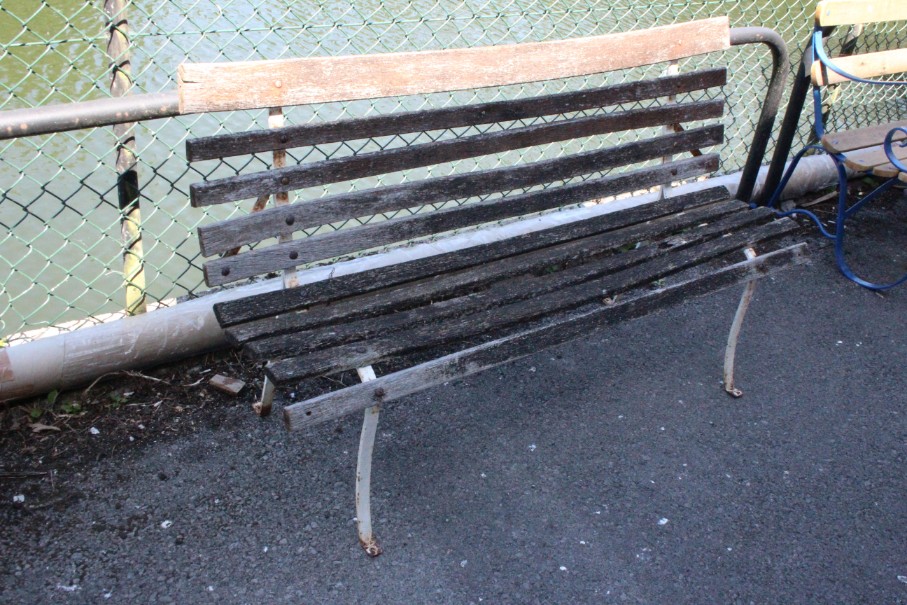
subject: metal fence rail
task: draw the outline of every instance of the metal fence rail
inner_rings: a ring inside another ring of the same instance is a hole
[[[177,65],[184,61],[220,61],[464,47],[601,34],[728,14],[733,26],[763,25],[781,32],[796,60],[810,30],[814,0],[773,0],[759,4],[717,0],[595,1],[434,0],[333,3],[312,0],[288,3],[275,0],[93,0],[2,0],[0,16],[0,111],[134,94],[173,91]],[[93,319],[126,309],[139,313],[145,301],[151,303],[203,290],[194,229],[207,215],[188,206],[188,185],[204,177],[198,170],[222,174],[265,159],[248,156],[232,164],[189,169],[183,156],[186,138],[266,125],[267,112],[239,112],[138,121],[134,126],[92,128],[0,141],[0,338],[15,342],[20,331]],[[747,47],[728,51],[731,66],[726,145],[720,150],[724,174],[742,167],[772,63],[768,50]],[[854,86],[841,88],[833,101],[836,119],[850,124],[907,114],[904,100]],[[470,94],[296,109],[286,112],[289,123],[474,100],[487,97]],[[868,48],[903,46],[904,28],[889,26],[861,33],[856,42]],[[503,157],[500,161],[517,162],[578,149],[549,148]],[[361,151],[327,145],[309,153],[321,158]],[[248,210],[248,204],[210,211],[218,218]],[[800,143],[808,139],[808,110],[798,136]],[[689,69],[710,63],[707,57],[680,66]]]

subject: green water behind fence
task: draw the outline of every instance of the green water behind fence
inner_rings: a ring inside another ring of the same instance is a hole
[[[523,0],[453,1],[442,0],[333,2],[257,0],[136,0],[126,3],[132,73],[136,93],[174,90],[177,65],[184,61],[227,61],[447,48],[547,40],[621,31],[727,14],[733,26],[764,25],[778,30],[789,44],[795,61],[810,29],[814,1],[784,0],[745,3],[721,0],[597,2],[593,0],[532,2]],[[31,329],[123,310],[123,243],[114,164],[117,139],[108,127],[0,142],[0,338]],[[0,5],[0,111],[109,97],[108,17],[102,0],[1,0]],[[194,228],[211,216],[188,205],[188,185],[203,178],[199,170],[220,174],[263,159],[242,158],[227,166],[187,168],[183,152],[186,138],[265,126],[266,112],[239,112],[148,121],[136,126],[147,295],[151,302],[204,290]],[[720,58],[731,65],[727,115],[728,143],[721,149],[723,173],[741,168],[770,70],[770,54],[759,47],[730,50]],[[288,111],[289,123],[482,99],[481,94],[459,95],[323,106]],[[906,111],[893,97],[853,92],[839,104],[860,109],[854,115],[865,116],[868,105],[889,113]],[[577,149],[551,148],[498,158],[498,162],[528,161]],[[897,31],[883,29],[866,38],[865,44],[881,48],[898,45]],[[317,159],[374,148],[375,142],[356,150],[327,146],[295,160]],[[208,212],[218,218],[248,210],[248,203]],[[709,63],[709,57],[682,65],[683,70]]]

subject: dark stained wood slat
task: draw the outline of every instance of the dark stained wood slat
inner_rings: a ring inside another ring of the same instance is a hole
[[[729,22],[726,16],[627,32],[552,41],[428,51],[222,63],[183,63],[177,69],[180,114],[287,106],[452,91],[574,77],[670,61],[729,48]]]
[[[702,211],[710,208],[691,212],[689,216],[677,215],[661,220],[665,224],[659,233],[657,224],[646,235],[648,240],[659,239],[663,241],[629,251],[571,266],[552,274],[525,273],[512,279],[498,280],[487,289],[446,300],[423,300],[432,304],[375,318],[352,320],[348,317],[340,317],[320,329],[296,330],[290,333],[266,338],[245,344],[243,351],[254,359],[274,359],[381,336],[420,324],[478,311],[533,297],[586,281],[700,243],[706,239],[730,233],[757,222],[764,222],[772,218],[772,212],[767,209],[750,210],[737,201],[737,212],[723,218]],[[562,251],[558,248],[542,250],[549,253],[538,260],[538,269],[561,265],[564,261]],[[372,297],[389,312],[403,307],[391,304],[379,293]],[[686,228],[683,237],[663,238]],[[470,273],[495,272],[494,265]],[[330,312],[343,302],[325,308]],[[297,316],[304,319],[309,314],[303,313]],[[699,225],[691,230],[690,225]],[[627,231],[639,230],[631,227]]]
[[[805,260],[805,245],[800,244],[724,268],[707,275],[591,310],[528,329],[519,333],[455,353],[388,375],[285,407],[283,413],[285,425],[290,430],[299,430],[341,417],[379,403],[389,402],[434,386],[462,378],[587,335],[611,325],[646,315],[660,309],[749,280],[755,275],[762,276],[770,275]]]
[[[674,179],[696,176],[714,169],[717,157],[709,155],[633,171],[629,174],[588,180],[583,182],[508,197],[502,200],[477,203],[474,210],[468,205],[446,211],[441,211],[352,228],[248,251],[239,255],[212,260],[203,266],[206,283],[213,286],[281,269],[292,268],[305,263],[332,258],[434,233],[442,233],[454,228],[482,222],[498,216],[516,216],[537,211],[532,209],[551,209],[668,182]]]
[[[581,117],[391,149],[230,177],[190,185],[190,195],[193,207],[240,200],[271,194],[460,160],[522,148],[613,132],[722,117],[724,104],[722,99],[692,103],[671,105]]]
[[[780,219],[755,229],[750,229],[706,242],[594,280],[522,301],[465,315],[445,321],[418,325],[402,334],[394,334],[365,342],[339,346],[273,362],[266,367],[267,374],[278,384],[370,365],[390,356],[448,343],[558,313],[570,311],[602,297],[604,293],[611,296],[645,284],[739,248],[795,230],[799,225],[788,219]]]
[[[198,232],[202,255],[209,256],[279,235],[288,235],[297,231],[362,216],[368,216],[409,208],[527,187],[569,179],[603,167],[612,166],[618,158],[637,159],[630,153],[637,153],[642,158],[660,157],[668,150],[688,149],[715,139],[713,135],[698,134],[707,138],[692,142],[677,134],[659,136],[653,139],[531,163],[433,178],[331,196],[319,199],[271,208],[200,227]]]
[[[588,262],[592,259],[646,239],[661,237],[678,229],[688,228],[705,221],[715,221],[709,227],[696,230],[695,237],[708,237],[712,228],[727,229],[766,219],[764,212],[751,212],[744,203],[735,200],[714,203],[618,229],[485,263],[478,267],[469,267],[420,280],[334,301],[330,304],[310,307],[303,312],[290,312],[229,327],[224,329],[229,341],[236,346],[266,336],[274,336],[401,310],[423,304],[433,303],[466,293],[500,280],[565,263]],[[733,213],[728,224],[722,219],[729,213]]]
[[[673,76],[537,97],[435,109],[287,127],[278,132],[261,130],[204,137],[186,141],[187,158],[190,162],[345,141],[503,122],[580,111],[622,103],[681,94],[726,84],[726,68],[716,68]]]
[[[716,187],[613,213],[594,217],[568,224],[447,253],[355,273],[292,288],[216,304],[213,309],[221,326],[229,326],[307,307],[314,304],[330,302],[356,294],[363,293],[485,263],[498,259],[642,222],[712,203],[728,199],[728,191],[722,187]]]

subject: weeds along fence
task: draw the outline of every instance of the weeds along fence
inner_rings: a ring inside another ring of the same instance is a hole
[[[448,48],[547,40],[615,32],[727,14],[733,26],[763,25],[781,32],[797,62],[811,26],[815,0],[771,0],[749,3],[720,0],[642,1],[553,0],[545,3],[508,0],[435,0],[329,3],[318,1],[230,0],[2,0],[0,12],[0,111],[175,89],[176,66],[183,61],[229,61]],[[223,176],[251,164],[267,165],[268,158],[249,156],[227,164],[188,168],[183,151],[186,138],[266,126],[267,112],[235,112],[142,121],[130,127],[101,127],[0,141],[0,347],[29,339],[37,328],[70,329],[113,313],[141,313],[149,306],[204,290],[194,229],[199,223],[249,210],[249,203],[207,211],[189,208],[188,185],[210,175]],[[731,49],[727,112],[727,142],[721,150],[723,174],[741,169],[772,65],[769,51],[750,47]],[[303,123],[352,115],[494,99],[481,92],[290,109],[287,123]],[[890,92],[849,87],[840,88],[834,99],[836,121],[850,124],[907,114],[904,103]],[[360,147],[324,146],[292,157],[296,161],[322,159],[415,142],[420,139],[364,141]],[[897,47],[905,29],[890,26],[871,31],[841,32],[840,39],[857,32],[856,44],[875,49]],[[553,146],[503,154],[496,163],[528,161],[602,145],[600,137],[572,148]],[[709,56],[682,64],[681,71],[708,65]],[[807,109],[796,145],[809,138]],[[379,215],[332,226],[336,229],[380,219]],[[118,173],[136,174],[137,182],[118,183]],[[538,85],[553,92],[564,82]],[[358,188],[370,183],[345,183],[338,187]]]

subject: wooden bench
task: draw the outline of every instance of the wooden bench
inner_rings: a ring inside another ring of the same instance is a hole
[[[273,154],[272,168],[195,183],[190,190],[194,207],[255,198],[257,212],[200,227],[199,240],[204,256],[218,256],[204,265],[206,283],[218,286],[268,273],[283,272],[284,288],[214,306],[227,337],[252,360],[269,362],[259,413],[269,412],[275,386],[355,370],[363,383],[327,392],[283,408],[286,426],[294,431],[365,409],[356,480],[356,499],[360,541],[370,555],[381,552],[371,530],[369,494],[371,458],[379,405],[477,372],[715,290],[749,281],[727,349],[726,389],[739,395],[732,381],[733,349],[754,279],[802,261],[803,245],[782,246],[796,223],[731,198],[725,188],[707,187],[678,196],[664,195],[671,184],[715,172],[719,157],[703,150],[723,142],[723,100],[709,100],[703,92],[725,84],[726,69],[718,68],[590,88],[418,111],[285,126],[280,109],[271,109],[271,129],[199,138],[187,143],[188,160],[195,162],[264,152]],[[180,102],[195,112],[329,102],[460,90],[566,78],[676,60],[729,47],[728,21],[720,18],[621,34],[552,42],[443,51],[232,64],[181,65]],[[590,137],[606,144],[579,152],[527,162],[497,162],[497,154]],[[286,150],[340,143],[358,152],[286,166]],[[326,184],[379,177],[390,182],[320,196]],[[327,262],[337,275],[307,284],[299,266]],[[370,215],[383,219],[334,231],[323,227]],[[636,140],[610,145],[606,135],[630,131]],[[641,189],[652,191],[648,197],[601,201]],[[276,237],[277,243],[235,254],[236,249]],[[288,191],[311,191],[296,203],[288,204]],[[441,175],[419,174],[416,169],[440,166]],[[297,240],[292,234],[313,228],[320,231]],[[373,366],[389,373],[376,378]],[[371,149],[362,142],[380,139]],[[270,195],[277,204],[264,209]]]
[[[835,257],[841,272],[856,283],[873,290],[885,290],[907,281],[907,274],[894,281],[882,284],[870,282],[856,275],[844,257],[845,223],[867,203],[899,182],[907,183],[907,119],[846,130],[827,130],[824,97],[830,97],[835,87],[852,82],[907,91],[907,80],[875,79],[907,72],[907,47],[874,52],[856,53],[845,43],[838,57],[831,57],[825,47],[825,40],[836,27],[900,21],[907,21],[907,2],[900,0],[869,0],[858,2],[847,0],[825,0],[817,4],[814,29],[805,59],[809,67],[801,69],[801,78],[810,78],[815,114],[814,130],[821,147],[808,146],[796,156],[768,205],[775,206],[786,182],[804,154],[815,149],[828,154],[834,162],[838,173],[839,195],[835,230],[827,230],[815,214],[804,209],[796,209],[784,215],[801,214],[813,220],[824,236],[835,240]],[[847,203],[847,169],[882,180],[876,189],[851,205]],[[796,85],[784,124],[798,120],[805,100],[805,92],[798,95]],[[791,131],[785,136],[783,127],[780,146],[790,149]],[[773,167],[782,163],[773,159]]]

